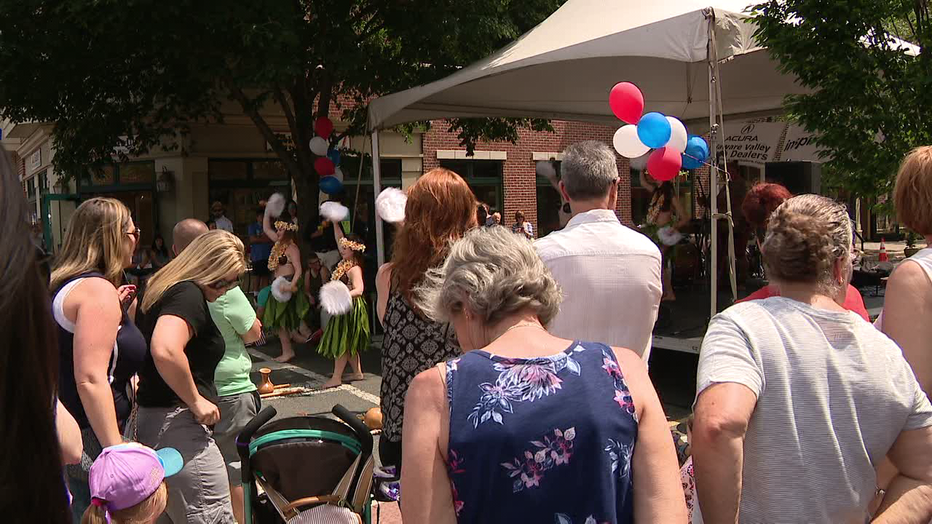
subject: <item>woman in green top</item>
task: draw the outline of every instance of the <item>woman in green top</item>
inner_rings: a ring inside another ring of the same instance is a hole
[[[235,443],[235,438],[260,409],[260,400],[256,386],[250,379],[252,362],[244,344],[258,340],[261,334],[262,325],[244,293],[239,287],[235,287],[208,305],[211,317],[224,338],[225,352],[215,371],[214,378],[219,397],[220,421],[215,425],[213,437],[219,447],[227,468],[233,509],[237,522],[243,523],[245,514],[244,495],[240,470],[241,466]]]

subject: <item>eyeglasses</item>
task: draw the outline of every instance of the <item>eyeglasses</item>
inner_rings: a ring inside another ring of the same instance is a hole
[[[141,229],[137,227],[132,231],[127,231],[126,234],[133,237],[135,243],[139,243],[141,235]]]
[[[213,283],[208,285],[211,289],[218,290],[223,290],[227,291],[233,288],[238,285],[241,276],[235,279],[231,280],[219,280]]]

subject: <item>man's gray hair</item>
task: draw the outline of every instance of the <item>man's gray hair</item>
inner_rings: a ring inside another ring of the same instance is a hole
[[[615,153],[605,143],[591,140],[577,143],[570,146],[564,151],[564,155],[561,165],[561,179],[570,198],[574,200],[587,200],[606,196],[609,192],[614,181],[618,179],[618,172]]]
[[[472,229],[451,246],[450,252],[442,266],[428,270],[421,284],[415,288],[415,297],[423,313],[435,321],[447,323],[454,314],[467,310],[477,315],[482,324],[493,326],[503,318],[526,308],[532,309],[545,326],[557,315],[562,297],[559,287],[539,257],[530,240],[503,227],[481,228]]]

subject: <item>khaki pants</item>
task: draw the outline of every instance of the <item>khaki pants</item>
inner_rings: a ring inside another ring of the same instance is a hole
[[[157,523],[190,524],[236,524],[232,511],[227,473],[223,458],[207,427],[196,422],[192,413],[187,407],[164,408],[148,408],[140,406],[137,413],[136,434],[139,442],[153,448],[172,447],[180,453],[184,460],[184,466],[178,474],[165,479],[168,489],[168,503],[164,514],[158,519]]]

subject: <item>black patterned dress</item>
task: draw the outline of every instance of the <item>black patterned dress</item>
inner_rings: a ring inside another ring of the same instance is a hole
[[[431,321],[415,311],[401,293],[393,291],[389,296],[384,319],[384,335],[382,343],[382,376],[380,405],[383,417],[383,427],[379,451],[384,451],[388,448],[400,448],[391,453],[381,452],[382,463],[400,466],[394,459],[400,459],[404,402],[409,385],[417,374],[439,363],[458,356],[462,353],[452,326]]]

